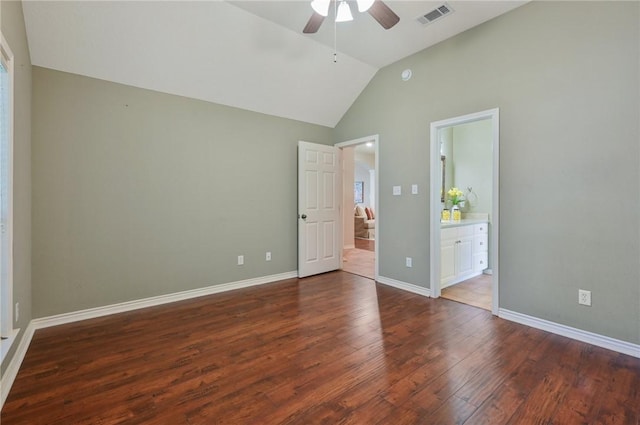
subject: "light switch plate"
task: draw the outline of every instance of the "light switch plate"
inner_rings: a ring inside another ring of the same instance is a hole
[[[401,186],[393,186],[393,194],[394,196],[398,196],[401,195]]]
[[[417,184],[413,184],[411,188],[411,193],[415,195],[416,194],[418,194],[418,186]]]

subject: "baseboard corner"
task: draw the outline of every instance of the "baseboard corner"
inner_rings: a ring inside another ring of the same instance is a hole
[[[498,314],[500,318],[528,326],[562,336],[590,344],[634,357],[640,358],[640,345],[602,335],[539,318],[510,310],[500,308]]]
[[[0,410],[2,409],[21,366],[36,329],[32,320],[25,330],[14,354],[0,380]]]

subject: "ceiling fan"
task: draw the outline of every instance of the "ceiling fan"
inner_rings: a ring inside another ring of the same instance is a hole
[[[303,30],[304,34],[316,33],[328,14],[329,6],[332,1],[340,3],[337,8],[336,22],[348,21],[353,19],[348,5],[346,0],[314,0],[310,3],[313,9],[313,13]],[[385,29],[390,29],[399,22],[400,18],[381,0],[357,0],[358,10],[362,12],[368,11],[371,16]]]

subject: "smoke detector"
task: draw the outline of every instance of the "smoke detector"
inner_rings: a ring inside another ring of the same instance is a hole
[[[453,12],[453,9],[446,2],[432,10],[417,18],[417,20],[420,24],[425,25],[429,24]]]

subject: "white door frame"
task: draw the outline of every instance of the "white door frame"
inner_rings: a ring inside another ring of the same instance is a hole
[[[375,194],[374,211],[376,215],[375,224],[375,272],[374,276],[376,281],[378,281],[379,273],[379,260],[380,234],[380,226],[379,193],[379,134],[367,136],[360,138],[341,142],[333,145],[341,149],[345,147],[354,146],[370,142],[374,143],[375,155]],[[344,228],[344,223],[342,223],[342,227]]]
[[[489,255],[491,267],[493,271],[492,280],[492,313],[497,316],[499,307],[499,219],[499,107],[479,112],[434,122],[430,126],[430,167],[431,173],[430,218],[430,266],[431,274],[430,278],[431,296],[436,298],[441,296],[440,277],[441,272],[440,263],[440,234],[441,226],[440,221],[441,205],[440,194],[442,183],[442,176],[440,170],[440,145],[438,135],[439,130],[448,127],[488,119],[492,121],[493,153],[492,209],[490,218],[491,226],[491,247]]]
[[[7,260],[6,263],[7,270],[0,270],[0,273],[4,273],[6,279],[0,287],[0,311],[2,326],[0,333],[4,336],[8,337],[15,336],[14,325],[13,298],[13,160],[14,118],[15,114],[14,101],[14,56],[3,35],[0,33],[1,44],[0,45],[2,59],[7,69],[9,81],[9,90],[8,97],[10,114],[8,118],[9,126],[7,133],[8,138],[6,147],[6,161],[7,169],[1,172],[8,178],[6,183],[7,191],[7,198],[4,202],[6,207],[6,221],[2,230],[6,239],[6,252],[2,252],[0,248],[0,255],[5,256]],[[7,345],[3,345],[3,352],[5,347]],[[0,261],[0,268],[3,262]]]

